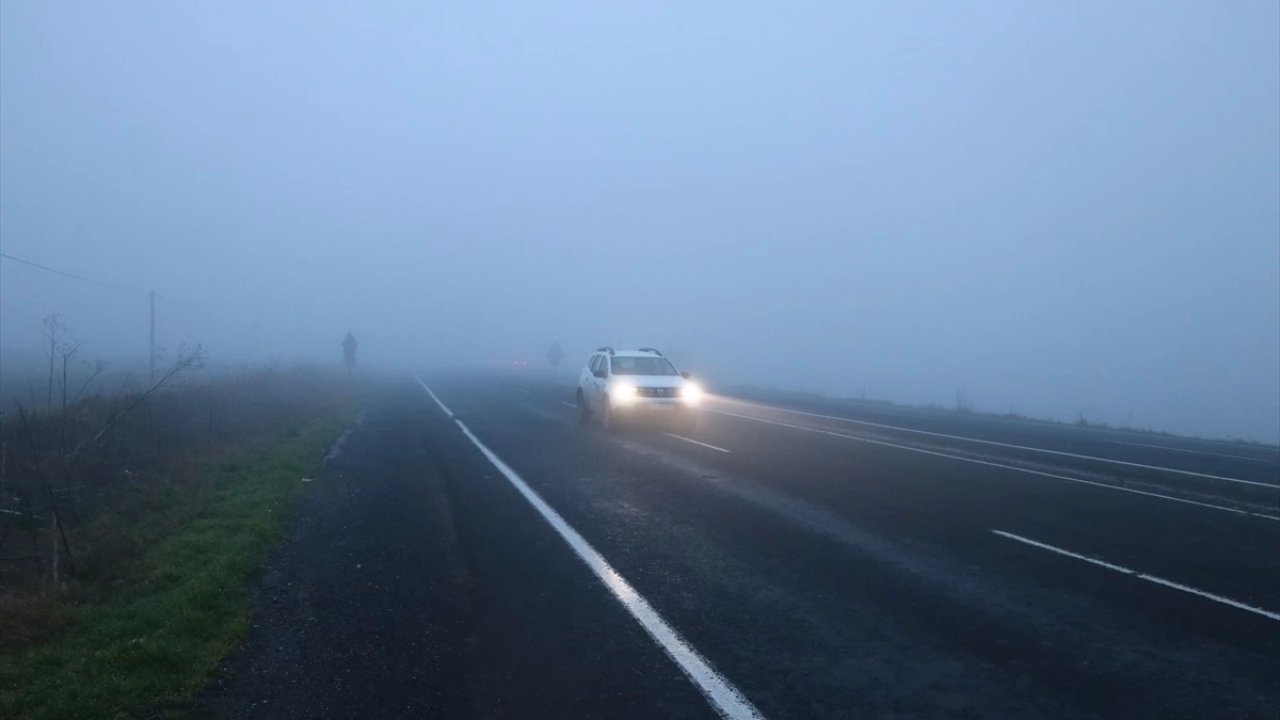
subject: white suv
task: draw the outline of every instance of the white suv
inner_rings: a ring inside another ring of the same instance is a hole
[[[667,358],[654,348],[643,348],[633,351],[617,351],[608,347],[601,347],[591,357],[581,373],[576,394],[579,422],[586,423],[595,417],[606,428],[612,427],[622,418],[644,418],[662,421],[688,428],[696,424],[696,409],[701,402],[702,390],[686,373],[679,372]]]

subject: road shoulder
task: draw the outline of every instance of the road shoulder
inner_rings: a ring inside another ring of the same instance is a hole
[[[467,576],[460,559],[446,494],[441,491],[439,475],[415,422],[414,398],[402,399],[386,388],[361,418],[301,505],[292,535],[263,572],[255,592],[255,608],[245,643],[223,665],[220,673],[197,704],[197,715],[210,718],[457,717],[468,715],[469,700],[459,658],[469,616]]]

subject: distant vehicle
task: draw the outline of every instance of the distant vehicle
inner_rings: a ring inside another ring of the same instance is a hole
[[[606,428],[612,428],[621,420],[647,420],[687,429],[696,426],[698,409],[704,393],[698,384],[689,379],[689,374],[680,372],[662,353],[653,348],[641,348],[637,350],[615,350],[609,347],[602,347],[592,354],[580,375],[576,396],[579,422],[585,424],[595,419]]]

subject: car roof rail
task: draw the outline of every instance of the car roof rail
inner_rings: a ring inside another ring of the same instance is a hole
[[[614,348],[607,346],[602,346],[597,349],[597,352],[606,352],[611,356],[615,354]]]
[[[655,348],[647,347],[642,347],[637,349],[642,352],[648,352],[660,356],[664,356],[661,352]]]

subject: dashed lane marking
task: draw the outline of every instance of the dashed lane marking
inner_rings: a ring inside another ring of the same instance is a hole
[[[1172,581],[1057,547],[1008,532],[992,529],[991,532],[999,536],[1060,555],[1083,561],[1116,572],[1204,598],[1276,621],[1280,621],[1280,614]]]
[[[724,453],[730,453],[731,451],[726,449],[690,438],[674,433],[666,432],[665,434],[671,437],[690,443]]]

